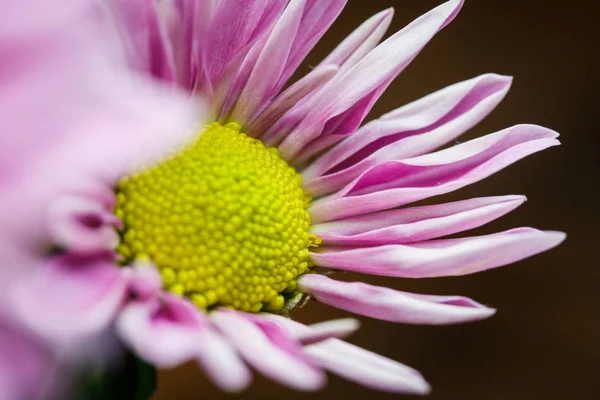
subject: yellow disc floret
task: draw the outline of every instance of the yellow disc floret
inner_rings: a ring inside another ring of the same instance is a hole
[[[306,210],[310,199],[301,187],[301,176],[280,157],[276,149],[266,147],[258,140],[239,132],[239,125],[213,123],[207,127],[195,142],[173,157],[155,166],[123,179],[118,183],[115,213],[124,223],[120,232],[121,240],[117,250],[125,264],[137,259],[149,259],[160,269],[165,288],[170,291],[187,297],[202,309],[217,305],[227,306],[246,311],[279,310],[284,304],[283,292],[294,290],[296,277],[309,269],[309,247],[318,244],[318,238],[309,233],[310,217]]]

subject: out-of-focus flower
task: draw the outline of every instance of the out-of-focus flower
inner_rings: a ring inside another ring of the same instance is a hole
[[[130,82],[99,75],[73,73],[75,63],[56,60],[56,77],[43,93],[54,96],[75,83],[102,90],[113,101],[90,104],[87,96],[73,97],[60,127],[70,133],[44,142],[37,157],[6,161],[12,171],[32,171],[15,179],[20,196],[13,197],[21,212],[2,217],[7,237],[32,250],[43,242],[52,248],[31,272],[14,286],[12,305],[24,324],[53,342],[104,331],[115,325],[117,334],[131,350],[158,367],[170,367],[195,359],[223,390],[242,390],[251,380],[246,362],[265,375],[298,390],[316,390],[325,383],[324,369],[379,390],[424,394],[430,387],[417,371],[337,339],[358,328],[355,320],[340,320],[305,326],[286,317],[308,297],[358,314],[395,322],[447,325],[491,317],[494,310],[465,297],[420,295],[356,282],[341,282],[328,277],[332,271],[350,271],[393,277],[418,278],[468,274],[506,265],[560,244],[565,234],[521,228],[490,235],[447,240],[442,237],[476,228],[511,211],[526,199],[522,196],[487,197],[429,206],[399,207],[469,185],[530,154],[558,144],[556,132],[535,125],[521,125],[438,151],[487,115],[507,93],[511,79],[491,73],[458,83],[360,126],[383,91],[437,32],[454,18],[464,2],[452,0],[437,7],[378,45],[392,19],[392,9],[380,12],[361,25],[305,77],[283,89],[292,74],[342,10],[345,1],[293,0],[233,1],[179,0],[112,0],[105,3],[108,14],[96,15],[101,22],[110,14],[127,47],[130,65],[177,91],[183,90],[209,100],[211,122],[191,133],[185,115],[173,122],[181,104],[177,99],[131,96],[141,90]],[[58,125],[43,118],[30,118],[32,137]],[[93,56],[82,61],[92,71],[106,72]],[[161,141],[166,126],[174,136]]]
[[[175,139],[170,131],[174,125],[184,134],[194,121],[187,96],[179,97],[131,71],[118,35],[97,4],[86,0],[45,1],[27,0],[0,0],[0,15],[0,271],[3,287],[0,299],[0,399],[7,400],[64,398],[67,383],[62,380],[71,375],[70,364],[78,362],[64,353],[67,348],[48,341],[48,336],[22,318],[14,302],[20,287],[39,272],[45,272],[52,248],[62,243],[54,239],[62,220],[52,220],[68,196],[80,196],[93,204],[105,204],[105,193],[140,151],[156,152]],[[44,301],[41,291],[27,301]],[[70,312],[54,308],[55,304],[50,305],[52,313]]]

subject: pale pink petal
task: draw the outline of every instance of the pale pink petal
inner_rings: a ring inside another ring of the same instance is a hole
[[[414,158],[397,161],[388,161],[370,168],[339,192],[315,201],[309,209],[313,223],[324,222],[396,207],[433,196],[450,192],[485,178],[518,160],[528,155],[552,146],[558,145],[557,133],[549,129],[533,125],[518,125],[453,147]]]
[[[242,356],[254,367],[266,376],[290,387],[299,390],[317,390],[325,384],[325,377],[323,373],[308,363],[297,344],[282,330],[274,324],[265,323],[259,324],[233,312],[225,311],[218,311],[211,314],[212,321],[237,349]]]
[[[43,344],[26,333],[16,328],[6,321],[1,321],[0,326],[0,399],[7,400],[28,400],[40,398],[49,384],[55,370],[55,361],[50,351]]]
[[[336,74],[339,68],[334,65],[326,65],[312,71],[293,84],[276,98],[260,115],[255,121],[251,122],[248,130],[253,137],[260,137],[262,141],[278,142],[281,138],[276,137],[276,131],[269,137],[261,137],[263,134],[289,110],[304,98],[316,92],[330,79]]]
[[[465,275],[507,265],[550,249],[561,243],[565,237],[565,233],[549,231],[541,231],[531,228],[518,228],[499,233],[487,235],[456,239],[434,240],[403,245],[388,245],[360,248],[329,248],[320,253],[310,253],[313,264],[336,269],[359,272],[374,275],[414,278]]]
[[[87,253],[96,253],[114,249],[118,243],[118,235],[114,226],[120,226],[121,222],[110,210],[105,208],[102,204],[84,197],[62,196],[50,203],[48,227],[53,243],[74,252]]]
[[[452,234],[476,228],[504,215],[519,206],[527,199],[523,196],[508,196],[486,197],[435,205],[407,208],[378,212],[342,220],[312,225],[310,231],[323,240],[323,245],[349,245],[356,246],[375,245],[416,242]]]
[[[428,384],[418,372],[411,368],[389,359],[334,338],[332,338],[313,344],[304,347],[304,352],[308,354],[316,364],[327,369],[336,374],[367,387],[379,390],[402,393],[427,394],[430,389]],[[311,336],[311,327],[281,316],[273,315],[264,315],[264,318],[268,318],[287,330],[289,334],[297,338]]]
[[[287,321],[290,319],[273,314],[261,314],[254,316],[249,316],[250,319],[256,321],[268,320],[277,324],[281,327],[289,331],[293,338],[304,345],[313,344],[331,338],[341,338],[349,336],[359,329],[360,325],[358,320],[350,318],[331,320],[305,326],[301,329],[291,329]]]
[[[268,33],[281,14],[286,4],[286,0],[265,0],[261,1],[249,0],[242,0],[235,3],[228,1],[222,1],[218,3],[209,31],[205,40],[206,46],[202,50],[202,57],[206,64],[208,71],[208,77],[213,87],[219,86],[219,82],[229,68],[235,68],[247,52],[266,31]]]
[[[307,2],[300,25],[292,46],[283,72],[275,89],[275,93],[280,90],[296,70],[301,63],[339,15],[346,4],[348,0],[331,0],[327,1],[317,0],[307,0]]]
[[[392,360],[337,339],[328,339],[328,340],[305,347],[305,351],[318,364],[332,372],[344,378],[373,389],[396,393],[426,395],[431,390],[429,385],[418,371]]]
[[[109,326],[123,302],[128,292],[128,278],[115,264],[111,256],[100,256],[92,257],[73,255],[62,255],[43,262],[31,276],[14,283],[10,294],[15,316],[37,332],[52,340],[64,341],[82,335],[89,335],[98,333]]]
[[[364,22],[341,42],[317,67],[318,68],[328,65],[337,65],[344,70],[354,65],[374,48],[382,38],[387,30],[392,20],[394,12],[393,8],[389,8],[374,15]]]
[[[107,4],[116,17],[117,21],[117,27],[123,30],[123,39],[128,48],[127,54],[131,57],[132,64],[138,69],[166,82],[176,83],[176,67],[172,45],[169,39],[167,28],[159,11],[159,3],[155,0],[109,0]]]
[[[494,314],[495,310],[484,306],[470,299],[459,296],[441,296],[419,295],[371,285],[360,282],[344,282],[333,280],[323,275],[313,274],[306,274],[299,278],[298,282],[300,290],[313,296],[319,301],[328,305],[358,314],[378,319],[394,322],[417,324],[446,325],[474,321],[487,318]]]
[[[117,322],[117,330],[121,338],[140,356],[161,368],[170,368],[192,360],[197,360],[216,384],[223,390],[234,392],[242,390],[249,384],[251,376],[248,370],[233,350],[211,327],[207,319],[193,306],[187,300],[168,295],[163,297],[131,302],[122,310]]]
[[[292,0],[285,9],[273,28],[252,67],[252,71],[246,81],[239,83],[235,82],[234,85],[244,85],[237,99],[236,104],[231,114],[231,119],[245,126],[255,114],[274,94],[278,82],[283,72],[302,19],[307,0]]]
[[[393,12],[389,9],[378,14],[367,21],[347,38],[328,58],[333,64],[322,63],[304,78],[308,79],[311,75],[319,73],[325,68],[337,67],[347,69],[351,67],[374,47],[381,38],[389,25]],[[265,133],[261,138],[267,146],[275,146],[279,144],[303,118],[307,115],[317,102],[327,92],[320,85],[295,104],[285,110],[285,114],[281,114],[267,124],[263,121],[258,130]],[[326,85],[333,77],[322,83]]]
[[[462,5],[463,0],[451,0],[427,13],[379,45],[345,73],[331,81],[326,93],[309,113],[283,142],[278,148],[285,159],[291,160],[310,142],[319,137],[326,128],[327,123],[350,109],[362,100],[376,93],[375,97],[369,99],[368,104],[372,105],[376,98],[395,76],[399,74],[410,62],[434,35],[455,17]],[[367,114],[369,107],[360,110],[360,115]],[[331,135],[338,134],[330,129]]]
[[[313,324],[306,326],[311,330],[298,334],[297,338],[302,344],[307,345],[316,343],[331,338],[343,338],[349,336],[358,330],[360,326],[360,324],[358,320],[350,318],[341,319],[331,320],[319,323]]]
[[[302,172],[305,190],[316,196],[332,192],[339,189],[370,167],[384,161],[401,159],[425,154],[451,141],[479,122],[492,111],[507,93],[511,82],[511,78],[492,74],[487,74],[448,87],[398,109],[367,124],[327,152]]]

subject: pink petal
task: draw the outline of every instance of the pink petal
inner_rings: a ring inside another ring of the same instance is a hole
[[[118,243],[118,236],[115,230],[115,226],[119,226],[122,222],[100,203],[84,197],[77,197],[63,196],[51,203],[49,213],[49,228],[53,243],[74,252],[95,253],[114,249]]]
[[[197,360],[216,384],[223,390],[234,392],[242,390],[249,384],[251,376],[248,370],[229,345],[211,327],[204,315],[186,300],[169,295],[163,297],[131,302],[122,311],[117,322],[117,330],[120,336],[136,353],[160,368],[170,368],[192,360]]]
[[[50,381],[56,367],[54,358],[48,349],[39,341],[3,320],[0,324],[0,399],[13,400],[27,400],[41,398],[42,394]]]
[[[253,116],[258,109],[273,96],[278,81],[281,77],[293,43],[299,28],[307,0],[292,0],[288,5],[268,36],[265,44],[253,65],[251,73],[245,82],[239,83],[235,82],[234,85],[244,85],[237,99],[237,103],[232,112],[231,118],[244,126]]]
[[[487,318],[494,314],[495,310],[484,306],[470,299],[459,296],[441,296],[419,295],[371,285],[360,282],[342,282],[333,280],[323,275],[313,274],[302,275],[298,281],[301,290],[313,296],[319,301],[328,305],[358,314],[387,321],[404,323],[442,325],[468,322]]]
[[[303,324],[301,329],[291,329],[288,323],[288,318],[273,314],[263,314],[251,317],[252,321],[259,320],[268,320],[273,322],[283,328],[289,331],[293,338],[304,345],[313,344],[331,338],[341,338],[346,337],[358,330],[360,324],[358,320],[350,318],[331,320],[305,326]]]
[[[334,220],[400,206],[429,197],[453,191],[483,179],[518,160],[528,155],[552,146],[558,145],[557,132],[534,125],[519,125],[450,148],[413,158],[400,161],[389,161],[370,168],[339,192],[315,201],[309,209],[312,219],[316,223]]]
[[[370,167],[384,161],[400,159],[421,155],[431,151],[453,140],[476,124],[492,111],[507,93],[511,82],[511,78],[492,74],[487,74],[476,78],[453,85],[400,108],[369,123],[331,149],[308,167],[303,173],[305,190],[316,196],[332,192],[339,189]]]
[[[344,70],[354,65],[374,48],[382,38],[387,30],[392,20],[394,12],[393,8],[389,8],[374,15],[364,22],[348,36],[316,67],[320,68],[326,65],[338,65]]]
[[[324,245],[336,245],[369,246],[387,244],[408,243],[426,240],[468,230],[484,225],[493,220],[502,216],[516,208],[527,199],[523,196],[513,196],[485,197],[443,204],[408,208],[378,212],[342,220],[312,225],[310,231],[322,239]]]
[[[11,293],[15,315],[28,326],[52,340],[64,341],[82,335],[90,335],[98,333],[109,326],[119,309],[127,294],[128,284],[127,276],[116,266],[111,256],[99,256],[93,257],[73,255],[63,255],[54,257],[38,267],[38,270],[29,277],[15,283]]]
[[[541,231],[530,228],[518,228],[495,234],[456,239],[434,240],[403,245],[387,245],[375,247],[355,248],[329,248],[320,253],[311,253],[311,258],[315,265],[350,271],[354,271],[374,275],[414,278],[465,275],[507,265],[550,249],[561,243],[565,237],[565,233],[549,231]]]
[[[127,53],[132,57],[132,64],[138,69],[166,82],[175,83],[176,79],[175,62],[172,45],[169,39],[167,30],[162,17],[159,13],[159,4],[154,0],[110,0],[108,4],[111,10],[115,13],[118,20],[118,27],[124,29],[123,38],[128,47]]]
[[[427,394],[431,388],[418,372],[411,368],[371,352],[334,338],[330,338],[324,341],[304,347],[304,352],[308,354],[315,363],[345,378],[372,389],[401,393]],[[266,315],[265,317],[271,319],[295,337],[310,336],[312,328],[290,319],[274,315]]]
[[[344,378],[373,389],[396,393],[426,395],[431,390],[429,385],[418,371],[392,360],[340,340],[334,339],[329,340],[305,347],[305,351],[317,363],[332,372]]]
[[[255,321],[251,321],[235,312],[219,311],[211,313],[211,319],[248,362],[267,377],[298,390],[317,390],[325,384],[325,377],[323,373],[309,364],[296,343],[292,341],[288,334],[275,324],[265,323],[259,324]]]
[[[202,57],[208,69],[208,77],[213,87],[219,86],[219,82],[225,74],[227,69],[234,68],[248,51],[265,32],[269,32],[281,14],[286,4],[285,0],[266,0],[258,2],[253,0],[242,0],[234,4],[228,1],[223,1],[218,3],[209,31],[205,40],[206,46],[202,51]]]
[[[348,0],[331,0],[324,2],[321,0],[307,0],[307,2],[297,34],[295,38],[284,70],[275,89],[275,93],[280,90],[296,70],[301,63],[328,29],[337,18],[346,4]]]
[[[264,141],[266,145],[273,145],[271,143],[276,143],[281,139],[275,131],[270,137],[262,137],[264,132],[272,126],[287,112],[303,99],[317,91],[338,72],[338,67],[333,65],[326,65],[316,69],[294,83],[274,100],[260,115],[255,121],[251,122],[248,130],[253,137],[260,137]],[[269,144],[265,142],[269,140]]]
[[[462,0],[451,0],[419,18],[405,28],[388,39],[369,53],[353,67],[333,81],[328,85],[326,94],[322,97],[314,108],[283,142],[278,148],[285,159],[291,160],[310,142],[322,134],[327,122],[342,114],[373,93],[381,93],[380,89],[385,86],[406,67],[431,38],[441,29],[455,17],[463,2]],[[368,107],[360,112],[366,114]],[[375,98],[368,102],[373,103]]]

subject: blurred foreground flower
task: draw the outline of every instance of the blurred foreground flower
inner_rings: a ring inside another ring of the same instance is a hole
[[[11,90],[11,104],[0,104],[4,126],[1,183],[10,195],[2,200],[2,239],[36,258],[28,267],[11,274],[11,309],[18,322],[53,344],[93,337],[113,329],[128,348],[156,367],[168,368],[195,359],[222,390],[237,391],[246,387],[251,379],[246,363],[273,379],[298,390],[316,390],[325,383],[324,369],[378,390],[425,394],[430,387],[415,370],[337,339],[357,329],[355,320],[340,320],[305,326],[289,319],[289,313],[311,296],[324,303],[362,315],[395,322],[426,324],[453,324],[491,317],[494,310],[461,296],[418,295],[356,282],[335,281],[327,276],[334,271],[350,271],[383,276],[413,278],[462,275],[502,266],[556,246],[565,234],[520,228],[491,235],[449,239],[439,238],[478,227],[511,211],[526,199],[522,196],[487,197],[429,206],[399,207],[469,185],[528,155],[559,143],[555,131],[532,125],[521,125],[438,151],[487,115],[501,100],[510,87],[510,78],[489,73],[448,87],[360,126],[378,97],[436,33],[456,16],[463,1],[445,2],[378,45],[390,22],[393,10],[384,10],[361,25],[312,71],[283,91],[283,86],[345,6],[342,0],[187,1],[113,0],[104,3],[121,34],[131,66],[171,88],[169,93],[144,84],[130,75],[120,55],[96,29],[105,23],[107,14],[86,10],[87,21],[70,21],[67,11],[48,23],[40,11],[28,16],[22,32],[15,24],[7,49],[23,57],[22,64],[9,57],[23,80],[23,88],[2,81],[2,91]],[[210,103],[210,124],[194,128],[177,93],[182,89],[190,93],[190,106],[198,94]],[[91,2],[71,0],[60,9],[80,9]],[[41,35],[37,23],[47,23]]]

